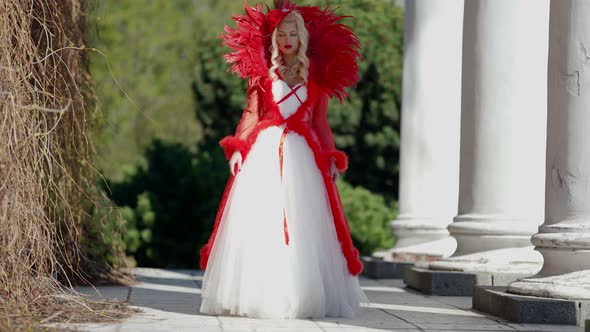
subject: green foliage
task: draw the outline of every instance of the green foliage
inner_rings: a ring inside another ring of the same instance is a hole
[[[389,227],[390,221],[394,219],[397,213],[396,208],[388,207],[385,202],[383,196],[373,193],[362,187],[355,187],[343,180],[339,178],[338,185],[345,214],[348,220],[353,241],[362,255],[371,255],[375,250],[391,248],[393,245],[393,236]]]
[[[152,207],[149,192],[143,192],[137,196],[137,199],[135,209],[132,209],[126,206],[121,211],[124,218],[128,221],[129,229],[124,238],[128,252],[133,255],[138,255],[142,246],[149,248],[152,244],[152,232],[156,219],[156,215]],[[151,252],[145,256],[151,257]]]
[[[224,25],[230,21],[230,12],[238,10],[242,4],[238,1],[233,2],[206,0],[199,1],[187,0],[164,1],[100,0],[89,11],[87,34],[90,44],[99,51],[93,54],[91,61],[91,69],[103,115],[100,134],[95,139],[98,151],[97,166],[109,179],[121,179],[124,169],[141,162],[144,149],[156,138],[179,143],[193,149],[201,137],[201,126],[193,115],[194,103],[191,90],[192,72],[195,66],[195,53],[203,47],[197,40],[204,31],[211,30],[221,34]]]
[[[207,240],[210,234],[219,202],[228,173],[222,152],[217,147],[197,154],[178,143],[169,143],[156,140],[145,150],[146,166],[140,166],[133,172],[126,175],[123,181],[111,184],[113,198],[118,205],[127,207],[122,212],[129,225],[130,230],[124,238],[129,253],[133,254],[139,266],[149,266],[187,268],[197,267],[198,257],[198,250]]]
[[[214,34],[204,34],[198,42],[205,47],[200,48],[196,54],[197,58],[194,81],[192,87],[196,104],[195,115],[203,127],[203,144],[208,145],[214,141],[219,141],[223,136],[232,134],[240,118],[246,102],[246,92],[247,86],[246,81],[239,78],[235,75],[230,75],[227,71],[228,66],[223,56],[228,51]]]
[[[401,91],[403,39],[403,10],[396,6],[393,0],[309,0],[304,3],[323,6],[329,5],[337,9],[336,14],[353,16],[342,21],[352,27],[362,43],[361,51],[363,58],[359,64],[360,80],[355,88],[349,90],[350,98],[342,105],[336,100],[331,101],[329,107],[329,119],[332,126],[336,145],[347,152],[351,158],[346,177],[352,184],[365,187],[386,197],[388,202],[397,197],[398,185],[400,129]]]
[[[84,219],[82,226],[82,232],[84,235],[81,239],[81,245],[85,254],[90,262],[93,262],[99,269],[108,266],[117,268],[127,265],[124,260],[126,247],[125,242],[122,236],[126,231],[128,226],[125,220],[107,196],[105,192],[100,189],[100,184],[91,190],[94,195],[94,201],[88,203],[87,212],[88,219]]]

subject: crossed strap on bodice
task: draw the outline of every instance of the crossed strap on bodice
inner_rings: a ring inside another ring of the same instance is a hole
[[[298,85],[294,88],[292,88],[287,84],[291,91],[284,96],[281,100],[277,102],[277,105],[279,105],[285,101],[294,94],[300,103],[300,105],[304,103],[298,95],[297,92],[303,85],[300,84]]]
[[[286,124],[281,137],[279,147],[279,151],[280,175],[282,181],[283,173],[284,144],[286,137],[290,130],[287,123]],[[292,90],[285,95],[282,99],[277,102],[277,104],[280,108],[280,104],[287,100],[294,95],[300,103],[300,107],[304,103],[298,95],[297,91],[304,85],[300,84],[294,88],[288,87]],[[286,212],[283,206],[283,225],[285,241],[285,245],[289,245],[289,236],[287,223]]]

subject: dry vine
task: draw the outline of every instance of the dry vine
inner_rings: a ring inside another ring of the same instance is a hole
[[[81,243],[85,233],[85,223],[98,221],[89,214],[103,199],[93,180],[95,173],[92,167],[92,146],[90,138],[96,122],[97,111],[84,43],[84,27],[83,0],[0,0],[0,330],[9,330],[42,322],[111,320],[125,315],[124,306],[114,302],[96,303],[70,292],[62,286],[86,280],[109,271],[87,259]]]

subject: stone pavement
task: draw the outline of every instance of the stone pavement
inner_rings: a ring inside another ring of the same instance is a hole
[[[96,299],[117,299],[139,308],[144,312],[117,324],[80,324],[72,326],[84,331],[102,332],[143,331],[157,332],[164,331],[202,331],[209,332],[235,331],[324,332],[397,331],[401,332],[486,331],[584,331],[583,327],[557,325],[532,325],[512,324],[497,318],[470,310],[471,304],[471,297],[452,297],[428,296],[406,289],[401,279],[386,279],[376,280],[361,278],[361,285],[370,300],[364,307],[360,315],[354,319],[329,318],[316,320],[271,320],[207,316],[198,314],[200,302],[201,271],[187,270],[166,270],[139,268],[134,270],[140,283],[129,287],[119,286],[115,287],[81,288],[80,291]]]

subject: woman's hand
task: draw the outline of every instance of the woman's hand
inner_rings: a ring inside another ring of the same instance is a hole
[[[241,170],[242,164],[242,157],[240,152],[239,151],[235,151],[229,161],[230,174],[231,172],[232,176],[234,176]]]
[[[335,164],[335,162],[333,158],[330,158],[330,172],[331,178],[333,182],[336,182],[339,176],[339,172]]]

